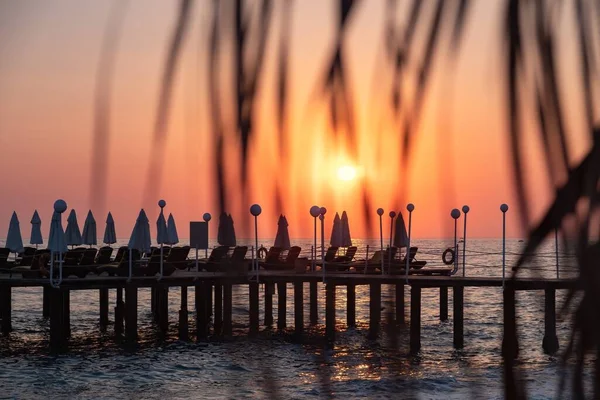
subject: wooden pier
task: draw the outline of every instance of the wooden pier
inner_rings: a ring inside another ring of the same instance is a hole
[[[178,328],[180,340],[190,340],[187,287],[195,288],[194,305],[196,330],[194,335],[199,342],[210,337],[232,336],[232,299],[235,285],[248,287],[249,335],[257,335],[260,330],[260,303],[264,305],[264,325],[270,328],[274,323],[272,298],[276,293],[278,299],[276,329],[287,330],[286,312],[288,283],[293,286],[294,334],[299,337],[305,334],[304,305],[304,286],[308,283],[309,295],[309,323],[313,325],[323,320],[325,324],[324,336],[329,341],[334,341],[336,333],[336,287],[346,287],[346,323],[348,327],[356,326],[356,286],[369,286],[369,321],[368,338],[375,340],[379,337],[381,329],[382,285],[391,285],[395,290],[395,319],[398,324],[405,324],[405,287],[410,286],[409,332],[411,352],[416,353],[421,350],[421,306],[422,288],[439,288],[439,316],[442,321],[448,320],[448,290],[452,288],[453,301],[452,314],[454,347],[459,349],[469,345],[464,340],[464,316],[465,312],[464,291],[466,287],[503,287],[502,278],[487,278],[448,276],[426,276],[374,275],[351,273],[332,273],[327,275],[325,282],[325,316],[319,316],[316,302],[318,286],[323,284],[322,272],[305,273],[261,271],[258,282],[249,276],[236,274],[180,271],[159,281],[154,277],[137,277],[128,282],[124,277],[87,277],[83,279],[64,279],[59,288],[52,288],[47,279],[24,279],[17,277],[0,277],[0,332],[7,336],[12,329],[12,293],[24,287],[43,287],[42,305],[43,315],[50,318],[50,346],[54,351],[67,347],[70,334],[70,292],[76,290],[98,290],[99,328],[105,331],[109,323],[109,289],[117,290],[116,303],[114,307],[114,335],[123,335],[126,342],[135,343],[138,338],[138,288],[151,288],[151,311],[162,335],[168,335],[168,296],[180,293],[180,303]],[[543,290],[545,294],[545,332],[542,341],[544,352],[555,353],[559,347],[556,331],[556,291],[572,288],[576,281],[568,279],[519,279],[505,286],[503,300],[505,311],[505,329],[515,321],[506,320],[507,316],[514,315],[515,291]]]

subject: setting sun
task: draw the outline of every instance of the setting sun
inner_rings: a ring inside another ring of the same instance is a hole
[[[340,180],[346,181],[350,181],[356,178],[357,174],[356,168],[352,166],[349,165],[345,165],[338,168],[337,175]]]

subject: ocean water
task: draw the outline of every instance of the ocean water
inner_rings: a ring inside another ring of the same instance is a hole
[[[449,294],[449,321],[439,322],[439,290],[423,288],[421,333],[422,349],[418,355],[410,355],[408,349],[408,330],[402,330],[396,335],[389,335],[385,320],[395,294],[392,287],[382,287],[383,329],[378,340],[367,340],[368,320],[368,287],[357,287],[357,328],[346,328],[345,288],[337,288],[336,343],[328,346],[323,342],[325,290],[319,285],[319,325],[308,328],[304,340],[295,340],[290,331],[282,333],[261,326],[261,332],[255,339],[247,336],[249,321],[247,287],[234,288],[233,311],[234,338],[226,340],[211,339],[207,342],[195,343],[193,309],[194,289],[189,289],[191,342],[177,341],[177,323],[180,297],[178,288],[170,289],[169,308],[170,333],[166,339],[160,339],[150,314],[149,289],[139,292],[138,324],[141,336],[136,349],[127,348],[113,335],[112,312],[115,302],[114,289],[110,294],[111,323],[106,333],[101,333],[98,324],[98,291],[72,291],[71,296],[71,336],[68,353],[56,356],[48,352],[49,321],[42,318],[41,288],[13,289],[13,331],[8,337],[0,337],[0,398],[81,398],[85,399],[120,398],[233,398],[278,398],[295,399],[328,397],[343,398],[401,398],[405,399],[502,398],[502,361],[500,353],[502,334],[502,288],[466,288],[464,295],[464,350],[454,350],[452,344],[452,290]],[[548,399],[557,397],[558,378],[562,373],[559,356],[545,356],[541,346],[544,328],[544,292],[517,292],[520,348],[520,365],[531,398]],[[481,239],[467,241],[465,274],[469,276],[502,276],[502,241]],[[557,277],[556,256],[553,242],[542,247],[522,273],[526,276]],[[420,248],[416,259],[428,261],[428,265],[441,265],[441,254],[453,241],[417,240],[413,243]],[[559,252],[558,264],[560,277],[575,276],[574,257]],[[506,245],[506,266],[511,267],[525,244],[511,239]],[[565,347],[571,328],[570,320],[558,319],[556,328],[562,351]],[[288,284],[287,326],[293,328],[293,289]],[[361,259],[368,243],[371,252],[378,247],[378,240],[355,240]],[[297,240],[304,253],[310,254],[311,240]],[[407,321],[410,301],[410,290],[406,287]],[[558,291],[557,307],[561,305],[565,293]],[[308,323],[308,299],[305,299],[305,319]],[[261,325],[264,313],[261,294]],[[277,295],[273,300],[276,315]],[[271,243],[261,240],[266,247]]]

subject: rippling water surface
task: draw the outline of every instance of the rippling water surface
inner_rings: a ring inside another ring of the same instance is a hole
[[[138,324],[140,331],[140,344],[134,351],[120,344],[110,325],[106,333],[101,333],[98,324],[98,291],[71,291],[71,337],[68,354],[52,356],[48,351],[49,320],[42,318],[41,288],[13,289],[13,333],[0,339],[0,397],[29,398],[268,398],[319,398],[329,392],[339,398],[502,398],[502,368],[500,352],[502,333],[502,294],[500,288],[465,288],[465,349],[458,351],[452,348],[452,291],[450,291],[449,318],[447,322],[439,322],[439,289],[423,289],[422,310],[422,349],[418,356],[408,355],[408,331],[403,329],[397,337],[386,334],[385,320],[380,339],[373,341],[367,339],[368,321],[368,287],[357,287],[357,328],[346,328],[345,288],[337,288],[337,329],[335,346],[326,347],[321,339],[324,321],[324,289],[319,285],[319,325],[309,328],[302,343],[292,338],[291,331],[283,334],[265,327],[257,338],[247,338],[248,316],[247,287],[234,288],[233,312],[234,338],[222,342],[215,339],[202,343],[177,341],[177,319],[180,298],[178,288],[170,289],[170,333],[166,340],[160,339],[150,316],[149,290],[141,289],[139,295]],[[541,347],[544,328],[543,292],[517,292],[521,366],[526,372],[529,395],[540,399],[555,398],[560,371],[558,358],[545,355]],[[501,240],[470,240],[467,247],[466,276],[502,276]],[[540,250],[523,276],[556,277],[556,258],[554,246],[550,244]],[[452,242],[421,239],[414,244],[420,247],[417,259],[428,261],[428,265],[441,265],[441,252]],[[561,253],[559,259],[560,277],[574,276],[574,259]],[[515,260],[523,244],[515,240],[507,242],[507,266]],[[558,338],[563,349],[570,331],[570,322],[559,320],[557,324]],[[384,320],[395,294],[392,287],[382,287]],[[293,328],[293,289],[288,285],[287,325]],[[366,244],[377,247],[377,241],[357,241],[363,252]],[[310,253],[310,239],[296,242]],[[190,333],[194,340],[193,310],[190,310]],[[115,290],[110,293],[110,308],[114,308]],[[308,299],[305,299],[305,321],[308,321]],[[410,288],[406,288],[407,311],[410,301]],[[557,306],[561,305],[564,293],[557,294]],[[194,292],[189,288],[189,304],[193,304]],[[273,296],[274,310],[277,310],[277,296]],[[261,296],[261,323],[263,313]]]

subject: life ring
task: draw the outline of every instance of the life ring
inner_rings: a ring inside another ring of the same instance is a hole
[[[267,255],[268,251],[266,247],[262,246],[258,249],[257,253],[257,257],[263,259],[265,259]]]
[[[450,248],[448,248],[443,252],[442,256],[442,260],[446,265],[450,265],[454,264],[455,260],[455,253],[454,249]],[[449,254],[451,255],[451,259],[449,261],[447,258],[447,254]]]

